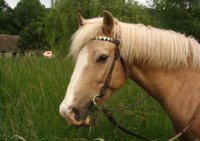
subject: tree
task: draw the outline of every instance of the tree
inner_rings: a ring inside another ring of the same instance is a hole
[[[158,13],[157,15],[162,24],[164,28],[170,29],[184,33],[187,35],[191,35],[195,37],[196,39],[200,40],[200,0],[153,0],[153,5],[155,9],[155,12]]]
[[[21,52],[30,51],[43,51],[49,49],[49,46],[46,40],[45,27],[44,21],[45,21],[47,11],[43,5],[42,6],[39,0],[20,0],[15,9],[15,13],[18,20],[18,31],[20,31],[20,37],[21,37],[19,41],[18,46],[20,48]]]
[[[34,21],[42,21],[45,16],[45,9],[44,5],[41,4],[39,0],[20,0],[14,10],[15,12],[15,16],[17,17],[18,21],[18,31],[20,31],[26,27],[27,26]]]
[[[18,46],[23,54],[24,52],[28,51],[41,51],[48,50],[49,48],[49,46],[46,40],[45,29],[45,24],[44,24],[41,22],[33,21],[25,28],[22,31],[20,35],[21,38],[18,43]]]
[[[14,15],[14,11],[8,6],[4,0],[0,0],[0,34],[12,34],[12,35],[16,34],[17,31],[16,26],[16,19]]]

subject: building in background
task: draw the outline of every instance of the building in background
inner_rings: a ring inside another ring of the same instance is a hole
[[[17,48],[17,43],[19,39],[19,36],[15,36],[0,34],[0,55],[6,57],[16,57],[18,55]]]

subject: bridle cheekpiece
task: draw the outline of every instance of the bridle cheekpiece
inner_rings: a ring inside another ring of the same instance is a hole
[[[112,73],[114,69],[115,64],[117,59],[120,58],[120,52],[118,47],[119,43],[120,43],[119,41],[108,37],[94,36],[96,37],[91,38],[91,40],[97,40],[106,41],[116,44],[117,46],[115,49],[115,52],[112,64],[111,65],[109,72],[102,88],[100,92],[100,93],[93,97],[93,101],[92,99],[94,105],[97,106],[97,104],[95,100],[95,99],[99,97],[99,98],[103,98],[106,104],[105,92],[106,93],[107,88],[109,88],[110,80],[111,82]]]

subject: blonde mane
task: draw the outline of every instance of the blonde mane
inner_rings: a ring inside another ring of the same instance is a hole
[[[132,64],[136,62],[141,62],[146,63],[150,66],[155,67],[169,68],[168,69],[187,65],[189,60],[191,61],[194,68],[200,68],[200,45],[195,39],[191,37],[187,37],[184,35],[173,31],[160,29],[149,26],[147,26],[140,24],[129,24],[120,22],[115,18],[115,24],[113,32],[114,32],[114,37],[121,41],[119,46],[122,56],[127,63]],[[79,28],[73,36],[72,39],[72,44],[70,50],[70,55],[76,58],[82,48],[92,37],[100,35],[102,32],[103,18],[96,18],[94,19],[87,20],[87,24]]]

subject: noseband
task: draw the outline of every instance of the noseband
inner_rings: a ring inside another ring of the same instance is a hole
[[[109,72],[102,88],[100,92],[100,93],[93,97],[93,103],[96,107],[97,106],[97,102],[96,104],[95,99],[99,97],[100,98],[104,98],[105,102],[106,102],[105,94],[107,89],[107,88],[111,87],[109,86],[111,79],[112,75],[117,59],[120,58],[120,52],[118,47],[120,42],[117,40],[111,38],[105,37],[95,37],[90,40],[96,40],[107,41],[115,44],[118,46],[115,48],[115,52],[112,64],[111,65]],[[121,61],[125,72],[125,77],[126,75],[126,70],[125,63],[121,57]]]

